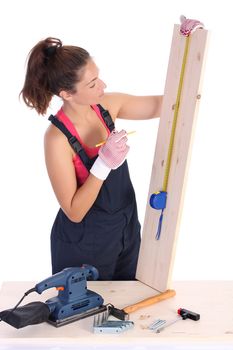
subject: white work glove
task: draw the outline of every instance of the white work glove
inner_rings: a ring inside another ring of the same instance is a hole
[[[193,19],[187,19],[184,15],[180,16],[181,25],[180,29],[180,33],[185,36],[189,36],[192,33],[197,29],[200,28],[204,28],[204,24],[201,22],[197,20]]]
[[[127,154],[129,150],[129,146],[126,144],[127,140],[127,132],[123,130],[119,132],[113,130],[107,139],[105,144],[101,146],[98,153],[99,155],[92,167],[90,171],[93,175],[102,180],[106,179],[112,169],[116,169],[125,161]]]

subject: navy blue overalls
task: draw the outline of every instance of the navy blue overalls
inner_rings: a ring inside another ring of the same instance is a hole
[[[99,270],[99,280],[134,280],[135,276],[140,244],[140,224],[138,220],[137,208],[134,189],[131,182],[127,162],[126,160],[119,168],[112,170],[103,184],[95,202],[80,223],[72,222],[60,208],[53,225],[51,235],[51,244],[52,270],[53,274],[62,270],[63,268],[88,264],[95,266]],[[50,115],[49,119],[55,125],[66,135],[72,147],[79,155],[82,161],[89,171],[96,158],[90,159],[87,155],[79,142],[56,117]],[[104,121],[111,132],[114,128],[114,124],[108,111],[104,110],[102,106],[98,105]]]

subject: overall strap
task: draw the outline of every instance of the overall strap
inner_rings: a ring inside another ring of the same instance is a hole
[[[56,116],[50,115],[50,117],[48,118],[60,131],[64,133],[64,134],[67,138],[69,143],[76,154],[78,154],[82,162],[89,171],[91,165],[91,161],[89,157],[87,155],[85,151],[77,138],[70,133],[70,132],[62,122],[58,120],[58,119]]]
[[[100,111],[102,117],[106,125],[110,131],[111,133],[115,127],[114,123],[111,117],[111,116],[108,111],[103,108],[100,104],[97,104],[98,107]]]
[[[89,171],[91,167],[93,163],[93,162],[88,156],[85,151],[78,139],[73,135],[70,132],[62,122],[55,116],[51,114],[48,119],[49,120],[67,137],[68,141],[72,148],[75,152],[80,158],[85,167],[86,167]],[[100,111],[102,117],[106,125],[110,131],[111,132],[115,127],[114,123],[108,111],[103,108],[99,103],[98,105],[97,105]]]

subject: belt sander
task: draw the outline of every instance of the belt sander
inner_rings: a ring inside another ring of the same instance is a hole
[[[31,324],[37,324],[45,321],[57,327],[73,322],[80,319],[100,313],[106,310],[108,308],[103,304],[104,300],[100,295],[92,291],[87,289],[87,280],[97,280],[99,275],[98,271],[95,267],[88,265],[84,265],[81,267],[66,268],[60,272],[57,273],[35,285],[35,287],[26,292],[23,297],[13,309],[6,310],[0,313],[0,319],[8,323],[16,328],[21,328]],[[18,307],[26,295],[32,292],[36,292],[40,294],[44,291],[55,286],[58,291],[58,295],[52,298],[48,299],[45,303],[41,302],[33,302],[21,307]]]

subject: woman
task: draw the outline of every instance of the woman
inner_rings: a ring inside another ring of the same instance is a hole
[[[24,102],[30,107],[35,108],[38,113],[44,115],[53,96],[59,96],[62,100],[62,106],[55,116],[50,116],[51,123],[45,134],[45,159],[49,177],[60,207],[51,232],[51,246],[52,266],[53,274],[67,267],[88,264],[95,266],[99,272],[101,280],[130,280],[135,279],[136,268],[140,243],[140,225],[138,219],[134,190],[130,178],[126,158],[129,148],[127,144],[127,133],[123,130],[119,132],[114,129],[114,122],[116,118],[134,119],[147,119],[160,116],[162,96],[145,96],[141,97],[118,93],[104,93],[105,83],[100,79],[97,66],[87,51],[82,48],[74,46],[63,46],[61,40],[54,38],[48,38],[39,42],[30,52],[24,86],[21,92]],[[106,140],[103,145],[96,147],[101,140]]]

